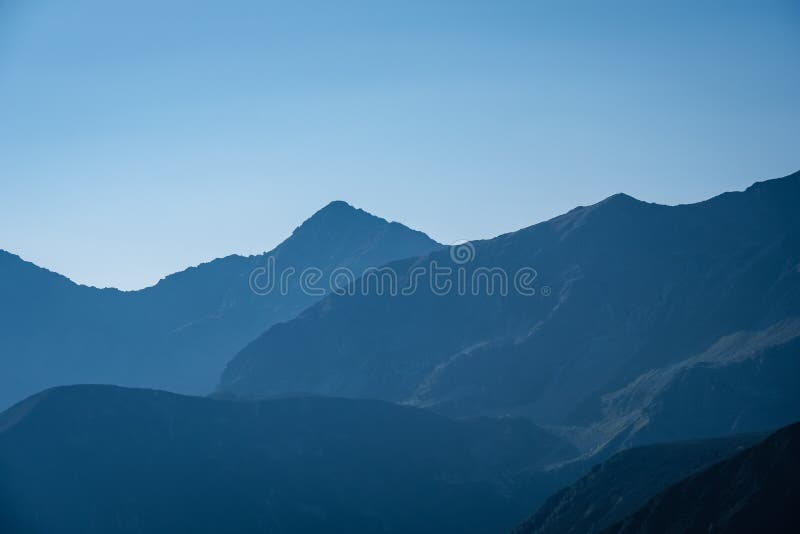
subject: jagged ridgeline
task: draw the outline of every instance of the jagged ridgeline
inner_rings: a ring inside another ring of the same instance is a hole
[[[254,398],[297,392],[390,400],[425,407],[451,415],[516,414],[543,424],[559,426],[586,452],[603,446],[610,452],[636,444],[772,429],[800,418],[800,361],[797,356],[800,331],[800,172],[784,178],[757,183],[743,192],[727,193],[697,204],[668,206],[646,203],[620,194],[588,207],[580,207],[552,220],[486,241],[473,242],[474,257],[467,264],[444,249],[427,258],[402,260],[390,264],[407,281],[414,269],[432,262],[455,269],[499,268],[512,273],[527,265],[536,269],[537,294],[531,296],[518,293],[440,294],[424,283],[413,294],[400,298],[377,294],[332,296],[305,311],[301,318],[274,326],[239,353],[228,366],[217,391],[227,395]]]
[[[338,267],[358,272],[401,258],[422,255],[440,246],[422,233],[366,213],[338,200],[329,204],[296,229],[291,236],[270,252],[250,257],[231,255],[168,276],[152,287],[131,292],[80,286],[63,277],[0,250],[0,405],[1,409],[48,386],[79,383],[103,383],[164,389],[177,392],[202,395],[212,392],[226,363],[239,350],[273,324],[291,319],[321,297],[317,291],[305,291],[296,275],[287,284],[268,293],[251,288],[251,273],[265,269],[271,262],[275,269],[293,269],[298,274],[310,266],[326,274],[313,289],[328,290],[329,273]]]

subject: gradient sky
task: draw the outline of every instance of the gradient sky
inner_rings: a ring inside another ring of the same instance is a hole
[[[421,229],[442,242],[489,237],[523,227],[622,190],[643,200],[670,204],[696,201],[764,179],[785,175],[800,168],[800,5],[799,1],[651,2],[420,1],[216,2],[0,1],[0,246],[82,283],[131,289],[150,285],[168,273],[229,253],[249,254],[269,250],[330,199],[342,199],[378,215]]]

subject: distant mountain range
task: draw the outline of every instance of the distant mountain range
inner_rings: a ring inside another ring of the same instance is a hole
[[[102,386],[72,386],[48,390],[23,401],[0,415],[0,532],[94,533],[257,532],[291,533],[314,532],[370,533],[441,532],[486,533],[508,530],[552,489],[541,472],[544,462],[562,459],[576,453],[569,445],[522,419],[453,420],[424,410],[377,401],[313,398],[241,402],[182,396],[159,391]]]
[[[397,223],[391,223],[339,201],[329,204],[295,230],[290,237],[269,253],[247,257],[232,255],[166,277],[153,287],[131,292],[80,286],[61,276],[36,266],[1,250],[0,254],[0,409],[54,384],[101,383],[157,388],[192,394],[207,394],[213,390],[227,361],[240,349],[273,324],[291,319],[321,296],[300,289],[298,276],[307,267],[316,267],[326,274],[315,286],[328,290],[328,275],[334,268],[345,267],[357,272],[401,258],[421,255],[441,247],[425,235]],[[254,269],[265,270],[271,257],[276,269],[293,268],[297,271],[283,294],[277,285],[270,294],[257,294],[250,288],[250,276]]]
[[[800,419],[800,172],[691,205],[661,206],[618,195],[513,233],[446,249],[422,234],[336,201],[325,207],[271,252],[252,257],[230,256],[169,276],[151,288],[133,292],[85,287],[0,250],[0,407],[27,398],[0,414],[0,532],[420,532],[537,532],[736,532],[797,530],[799,425],[766,434]],[[366,276],[332,290],[329,275],[344,267],[355,276],[381,265],[374,280]],[[301,272],[311,272],[310,281],[322,294],[303,288]],[[425,276],[444,271],[448,286]],[[92,382],[112,385],[49,386]],[[518,273],[526,273],[524,288],[517,285]],[[282,285],[280,273],[294,274]],[[192,397],[158,390],[204,395]]]
[[[800,172],[784,178],[757,183],[743,192],[726,193],[701,203],[671,207],[641,202],[623,194],[513,233],[471,244],[475,256],[466,262],[443,249],[428,256],[394,262],[389,266],[400,274],[400,285],[407,285],[416,269],[434,262],[472,276],[477,269],[498,268],[510,273],[527,266],[536,269],[537,294],[441,294],[424,283],[412,294],[399,297],[376,293],[329,296],[289,322],[275,325],[237,354],[226,369],[217,391],[221,395],[255,398],[302,393],[381,399],[429,408],[449,415],[514,414],[558,428],[587,454],[608,454],[635,444],[772,429],[800,418],[800,361],[797,357],[800,307]]]

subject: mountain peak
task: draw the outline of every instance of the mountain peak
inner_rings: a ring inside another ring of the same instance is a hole
[[[370,218],[380,220],[384,220],[361,209],[355,207],[343,200],[335,200],[330,202],[322,208],[316,212],[308,219],[303,224],[303,226],[310,222],[319,221],[323,221],[327,224],[338,221],[342,221],[354,218]]]
[[[318,262],[349,250],[346,256],[365,254],[367,250],[372,254],[382,250],[372,261],[382,264],[390,260],[422,255],[441,246],[423,233],[409,228],[398,222],[390,222],[339,199],[327,204],[296,228],[288,239],[279,245],[277,249],[284,253],[292,249],[302,257],[308,257],[308,251],[313,250]],[[383,248],[393,242],[391,250]]]
[[[341,210],[345,209],[354,210],[358,210],[347,202],[343,200],[333,200],[319,211],[334,210]]]
[[[628,205],[645,204],[647,203],[629,195],[625,193],[620,192],[612,195],[608,197],[598,204]]]
[[[293,233],[293,238],[302,235],[314,235],[318,236],[327,235],[332,237],[355,231],[370,231],[380,226],[390,224],[384,219],[376,216],[362,209],[357,208],[342,200],[334,200],[323,207],[302,223]]]

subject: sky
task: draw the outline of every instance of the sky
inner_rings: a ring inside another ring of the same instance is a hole
[[[331,200],[340,199],[385,218],[400,221],[444,243],[491,237],[530,225],[618,192],[665,204],[693,202],[800,170],[800,1],[544,1],[462,0],[225,2],[0,0],[0,247],[84,284],[134,289],[151,285],[167,274],[230,253],[253,254],[272,249],[298,225]]]

